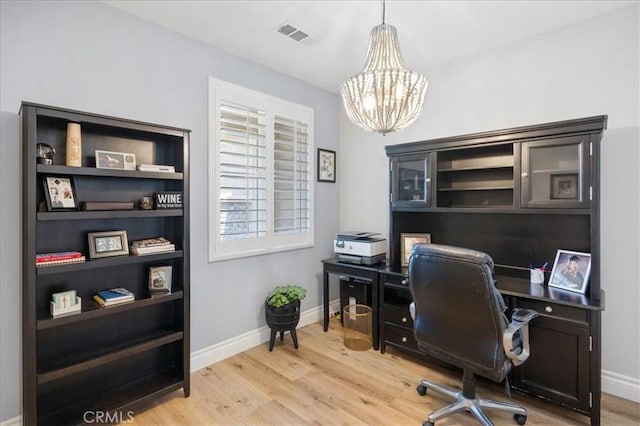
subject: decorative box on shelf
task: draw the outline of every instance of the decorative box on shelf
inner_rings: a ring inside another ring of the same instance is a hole
[[[53,301],[50,302],[50,312],[53,318],[58,318],[62,317],[81,313],[81,298],[78,296],[76,296],[76,303],[67,307],[61,308],[56,308],[56,303]]]

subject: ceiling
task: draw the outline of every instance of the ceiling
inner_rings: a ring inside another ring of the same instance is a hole
[[[382,4],[380,0],[238,0],[232,1],[106,0],[107,4],[172,30],[338,94],[341,82],[362,69],[371,29],[382,22]],[[402,54],[406,67],[429,76],[429,70],[445,63],[532,36],[629,5],[638,1],[521,0],[482,1],[444,0],[436,1],[420,0],[386,0],[386,22],[397,27]],[[302,42],[293,41],[276,30],[287,23],[311,36]]]

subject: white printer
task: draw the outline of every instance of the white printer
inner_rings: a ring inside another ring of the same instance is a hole
[[[334,241],[334,251],[338,260],[342,262],[367,265],[371,265],[379,263],[386,259],[386,252],[387,244],[386,239],[380,238],[373,238],[380,233],[347,231],[339,233]]]

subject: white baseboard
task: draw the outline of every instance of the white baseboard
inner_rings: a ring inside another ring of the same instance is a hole
[[[638,379],[605,370],[602,370],[602,392],[606,393],[639,403],[640,403],[640,380]]]
[[[270,330],[268,326],[263,327],[253,330],[219,343],[191,353],[191,372],[193,372],[254,347],[269,341],[270,334]],[[322,306],[318,306],[301,313],[298,327],[302,327],[322,320]],[[339,310],[339,300],[330,301],[330,312],[333,313]]]

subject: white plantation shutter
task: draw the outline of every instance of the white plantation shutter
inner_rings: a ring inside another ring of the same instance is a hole
[[[218,207],[220,240],[224,240],[261,237],[266,234],[267,202],[266,185],[266,148],[265,125],[266,117],[263,111],[229,103],[220,104],[219,157],[219,198]]]
[[[313,187],[312,138],[313,110],[210,78],[210,167],[211,199],[209,205],[209,230],[210,261],[214,261],[313,246],[312,191]]]
[[[274,233],[309,232],[309,221],[310,215],[309,206],[310,182],[309,165],[310,161],[307,130],[308,126],[304,123],[275,115],[274,124],[275,129],[274,138]]]

